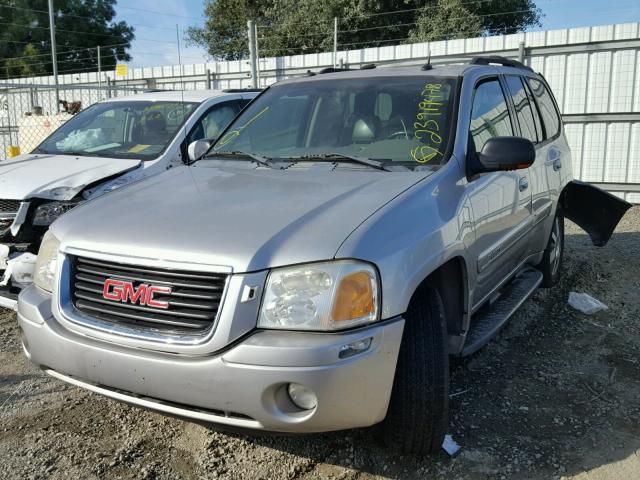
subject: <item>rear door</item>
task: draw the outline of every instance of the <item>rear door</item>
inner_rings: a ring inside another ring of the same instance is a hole
[[[536,146],[536,159],[533,165],[529,168],[533,224],[529,240],[530,245],[529,253],[533,254],[544,249],[546,244],[552,219],[553,206],[558,197],[561,186],[560,170],[562,158],[569,157],[565,141],[563,146],[560,137],[560,120],[552,100],[545,90],[544,84],[536,80],[537,93],[544,98],[545,115],[541,115],[543,100],[536,102],[528,86],[528,78],[518,75],[506,75],[505,80],[508,86],[516,115],[521,137],[528,139]]]
[[[474,292],[474,307],[479,306],[493,290],[509,277],[524,260],[528,253],[526,236],[532,226],[531,207],[531,190],[529,186],[529,169],[495,172],[477,175],[469,180],[470,196],[473,211],[476,236],[474,251],[477,261],[477,280]],[[489,138],[500,136],[516,136],[516,130],[499,77],[489,77],[480,81],[475,87],[470,126],[468,155],[477,155]]]

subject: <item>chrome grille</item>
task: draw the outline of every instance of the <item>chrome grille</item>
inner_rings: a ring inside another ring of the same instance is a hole
[[[227,278],[226,274],[155,268],[116,263],[80,257],[72,257],[72,300],[75,308],[87,316],[108,322],[147,330],[151,329],[160,334],[201,335],[213,326],[221,303]],[[167,304],[167,308],[158,308],[129,301],[121,301],[104,298],[105,283],[108,279],[130,283],[135,290],[142,285],[152,285],[158,287],[170,287],[171,293],[161,293],[153,297],[155,301]]]
[[[0,213],[12,213],[14,214],[18,212],[20,205],[20,201],[16,200],[6,200],[0,199]]]

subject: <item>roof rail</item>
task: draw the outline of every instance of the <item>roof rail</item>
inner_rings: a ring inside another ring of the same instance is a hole
[[[223,89],[222,92],[227,93],[235,93],[254,92],[260,92],[264,89],[260,88],[232,88],[230,89]]]
[[[349,71],[353,69],[347,68],[327,67],[322,69],[317,72],[319,74],[333,73],[340,72]]]
[[[520,68],[533,72],[533,69],[516,60],[513,60],[505,57],[499,56],[477,56],[472,58],[469,64],[474,65],[485,65],[496,64],[509,67]]]

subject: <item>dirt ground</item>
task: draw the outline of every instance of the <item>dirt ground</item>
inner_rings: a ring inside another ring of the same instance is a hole
[[[592,246],[586,235],[567,222],[566,252],[563,278],[559,288],[538,291],[522,308],[499,337],[475,355],[452,368],[451,433],[463,449],[453,460],[443,453],[431,458],[393,456],[370,441],[366,430],[305,437],[238,437],[120,404],[52,379],[30,365],[21,352],[14,313],[0,309],[0,462],[3,478],[68,478],[181,479],[209,478],[286,479],[380,479],[384,478],[513,479],[569,478],[579,480],[640,480],[640,206],[628,212],[608,245],[601,250]],[[569,291],[586,292],[606,303],[610,309],[588,317],[566,305]]]

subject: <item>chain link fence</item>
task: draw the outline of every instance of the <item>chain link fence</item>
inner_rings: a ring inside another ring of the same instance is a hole
[[[39,84],[18,84],[2,83],[0,87],[0,161],[25,153],[29,153],[58,128],[80,111],[97,102],[113,97],[133,95],[147,91],[147,88],[127,86],[65,85],[56,86]]]

